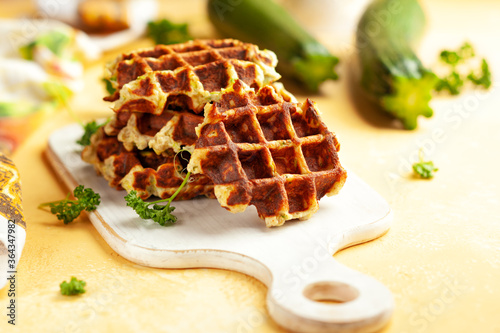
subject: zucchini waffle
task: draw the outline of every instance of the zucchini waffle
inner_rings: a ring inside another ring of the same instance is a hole
[[[242,212],[250,205],[254,205],[260,217],[264,219],[267,226],[278,226],[291,219],[307,219],[315,213],[319,206],[318,201],[325,195],[334,195],[341,189],[346,179],[346,173],[340,164],[337,153],[339,144],[335,136],[320,119],[319,111],[313,102],[308,99],[302,103],[287,102],[270,86],[263,87],[256,93],[242,82],[238,80],[231,89],[222,94],[219,102],[206,105],[204,122],[197,128],[198,139],[188,166],[189,171],[206,175],[214,184],[215,195],[222,206],[232,212]]]
[[[213,94],[231,85],[238,78],[251,87],[259,88],[278,80],[280,76],[275,70],[277,59],[273,52],[266,50],[259,50],[257,46],[231,39],[221,40],[199,40],[173,45],[162,45],[122,55],[107,67],[105,77],[116,90],[114,94],[104,99],[115,102],[114,107],[115,112],[131,111],[161,114],[164,109],[178,108],[184,110],[190,110],[196,113],[202,112],[205,104],[214,98]]]

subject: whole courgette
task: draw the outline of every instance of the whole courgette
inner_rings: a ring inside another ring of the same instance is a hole
[[[366,9],[359,22],[356,33],[356,43],[361,69],[361,84],[364,89],[382,109],[401,121],[405,129],[415,129],[417,125],[417,119],[419,115],[431,118],[433,111],[429,104],[437,79],[434,73],[424,67],[415,52],[415,47],[424,31],[426,20],[424,12],[417,0],[375,0]]]
[[[208,0],[208,7],[209,18],[217,30],[225,37],[230,37],[256,44],[263,48],[267,48],[275,52],[278,58],[278,71],[284,75],[297,80],[313,91],[317,91],[319,84],[328,79],[338,79],[334,66],[338,63],[338,58],[334,56],[320,43],[300,26],[283,7],[271,0]]]

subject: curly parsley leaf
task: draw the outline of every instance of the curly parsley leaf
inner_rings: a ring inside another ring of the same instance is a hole
[[[75,142],[84,147],[91,144],[91,139],[92,135],[96,133],[99,129],[101,127],[106,125],[110,120],[108,117],[108,120],[103,123],[99,124],[94,120],[86,124],[82,124],[83,130],[84,128],[84,133],[80,139]]]
[[[86,282],[82,280],[79,280],[75,277],[71,277],[71,278],[70,282],[63,281],[60,285],[60,291],[62,295],[66,295],[68,296],[81,294],[86,292],[84,288],[86,286]]]
[[[170,206],[171,203],[187,183],[191,173],[188,171],[182,183],[173,195],[169,198],[151,202],[145,202],[144,200],[137,196],[137,191],[133,190],[124,197],[127,203],[127,206],[132,207],[137,214],[143,219],[150,219],[156,222],[162,226],[168,226],[172,225],[177,221],[177,217],[171,213],[175,210],[176,207]],[[164,205],[160,205],[160,203],[165,203]]]
[[[116,87],[115,89],[111,80],[106,78],[102,78],[102,81],[105,85],[106,91],[107,91],[109,95],[113,95],[116,91]]]
[[[420,152],[420,157],[419,162],[414,163],[412,167],[415,175],[421,178],[426,179],[430,179],[434,177],[434,172],[438,171],[438,168],[435,167],[433,162],[431,161],[424,161],[423,159],[422,152]]]
[[[455,71],[453,71],[447,76],[443,78],[440,78],[436,84],[435,89],[437,91],[439,91],[448,90],[451,95],[457,95],[461,92],[461,88],[464,84],[464,82],[460,75],[460,74]]]
[[[83,124],[84,133],[80,139],[75,142],[82,146],[87,146],[91,144],[90,139],[93,134],[97,132],[97,130],[104,124],[99,124],[94,120],[84,125]]]
[[[443,62],[452,66],[455,66],[462,62],[475,56],[475,52],[471,44],[466,42],[456,51],[443,50],[440,54],[440,58]]]
[[[440,53],[440,59],[445,63],[454,66],[458,64],[460,60],[460,58],[457,52],[454,51],[444,50]]]
[[[485,89],[488,89],[491,85],[491,72],[489,68],[489,66],[485,59],[483,57],[481,64],[481,72],[480,76],[476,76],[471,70],[471,72],[467,77],[472,83],[478,86],[482,85]]]
[[[165,19],[160,20],[148,22],[147,29],[147,36],[153,39],[156,44],[172,44],[185,42],[189,40],[193,39],[188,30],[188,25],[184,23],[179,24],[173,23]]]
[[[70,192],[65,199],[57,201],[39,204],[39,208],[49,207],[51,213],[56,215],[57,218],[67,224],[76,219],[80,214],[84,210],[89,212],[95,210],[100,203],[100,195],[89,188],[84,188],[84,185],[79,185],[74,189],[73,194],[75,200],[70,199]]]
[[[480,70],[476,70],[470,69],[470,60],[475,57],[475,53],[474,49],[470,43],[466,42],[458,50],[454,51],[445,50],[440,53],[440,57],[441,61],[450,66],[448,74],[438,80],[435,87],[436,92],[446,90],[452,95],[458,95],[467,80],[478,86],[482,86],[487,90],[491,85],[491,72],[488,64],[483,57]],[[464,66],[469,71],[468,75],[464,73]],[[478,74],[475,72],[481,72]]]

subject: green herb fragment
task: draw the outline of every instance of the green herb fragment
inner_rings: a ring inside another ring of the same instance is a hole
[[[463,68],[457,67],[458,65],[463,64],[461,66],[469,65],[469,62],[465,61],[475,57],[475,53],[472,45],[466,42],[456,51],[451,51],[445,50],[441,52],[440,59],[446,64],[451,66],[449,74],[439,79],[435,87],[436,92],[446,90],[452,95],[458,95],[461,91],[462,86],[465,84],[465,80],[468,80],[477,86],[482,86],[487,90],[491,85],[491,72],[488,64],[484,58],[481,60],[481,67],[479,75],[476,74],[477,71],[471,70],[467,76],[463,72]]]
[[[114,88],[112,83],[110,79],[104,78],[102,78],[103,83],[104,82],[106,90],[107,91],[109,95],[113,95],[116,91],[116,89]]]
[[[455,66],[467,59],[474,57],[475,53],[473,48],[471,44],[466,42],[456,51],[443,50],[440,54],[440,58],[443,62],[452,66]]]
[[[82,294],[86,292],[84,288],[86,286],[86,282],[82,280],[79,280],[75,277],[71,277],[71,278],[70,282],[63,281],[60,285],[60,291],[62,295],[66,295],[68,296]]]
[[[57,201],[40,204],[38,208],[41,209],[45,207],[49,207],[51,213],[56,215],[58,219],[64,222],[64,224],[68,224],[77,218],[80,214],[84,210],[89,212],[95,210],[100,203],[100,195],[89,188],[84,188],[83,184],[74,188],[73,195],[77,200],[69,200],[70,192],[65,199]]]
[[[93,121],[89,122],[88,123],[83,125],[84,133],[80,139],[75,142],[82,146],[86,146],[90,145],[91,141],[91,136],[98,131],[98,129],[106,124],[107,122],[102,124],[98,124],[94,119]]]
[[[168,226],[172,225],[177,221],[177,217],[171,213],[175,210],[176,207],[170,206],[171,203],[187,183],[191,173],[188,171],[182,183],[173,195],[169,198],[151,202],[145,202],[144,200],[137,196],[137,191],[133,190],[124,197],[128,206],[132,207],[137,214],[143,219],[151,219],[162,226]],[[167,203],[164,206],[159,204],[165,202]]]
[[[481,74],[479,77],[474,74],[474,72],[471,72],[467,77],[472,83],[478,86],[482,85],[485,89],[488,89],[491,85],[491,74],[488,63],[487,63],[485,59],[483,57],[481,65]]]
[[[472,58],[475,56],[475,52],[473,47],[470,43],[466,42],[460,47],[459,52],[461,58],[465,60],[466,59]]]
[[[444,62],[453,66],[458,64],[458,63],[460,60],[460,58],[457,52],[445,50],[443,50],[440,54],[440,59]]]
[[[451,95],[457,95],[461,92],[461,88],[464,84],[464,82],[460,75],[460,74],[455,71],[454,70],[451,74],[443,78],[440,78],[437,83],[434,90],[439,91],[448,90]]]
[[[434,177],[434,172],[438,171],[438,168],[435,168],[434,163],[431,161],[424,161],[422,151],[420,151],[419,157],[419,162],[414,163],[412,167],[415,175],[421,178],[426,179],[430,179]]]
[[[165,19],[154,21],[148,22],[147,31],[147,36],[151,38],[157,44],[172,44],[185,42],[189,40],[193,39],[188,30],[188,25],[184,23],[179,24],[173,23]]]

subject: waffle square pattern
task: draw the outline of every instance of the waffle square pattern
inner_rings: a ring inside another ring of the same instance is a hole
[[[115,101],[114,112],[143,112],[155,114],[161,114],[164,109],[180,108],[198,113],[202,112],[206,103],[212,100],[213,94],[230,86],[235,79],[241,80],[250,87],[259,88],[278,80],[280,76],[275,70],[277,63],[276,55],[268,50],[261,50],[255,45],[231,39],[221,40],[196,40],[180,44],[168,45],[159,45],[153,48],[145,49],[122,55],[107,67],[105,77],[117,91],[104,99],[108,101]]]
[[[82,150],[82,159],[94,166],[95,170],[107,180],[110,186],[119,190],[123,189],[128,192],[135,190],[142,199],[146,199],[153,195],[163,199],[168,198],[174,194],[181,184],[185,176],[182,171],[186,165],[189,158],[189,152],[176,152],[171,149],[165,150],[160,155],[149,149],[141,150],[134,148],[129,150],[114,136],[107,135],[102,127],[91,137],[91,144]],[[206,196],[213,199],[213,184],[206,176],[199,174],[191,176],[190,180],[175,199],[186,200],[199,196]]]
[[[278,226],[291,219],[308,219],[319,209],[318,201],[325,195],[334,195],[341,189],[346,179],[346,173],[340,164],[338,154],[339,145],[335,136],[321,120],[317,106],[309,99],[302,103],[287,101],[271,86],[262,87],[256,92],[239,79],[234,85],[223,92],[219,101],[206,105],[204,122],[197,128],[198,139],[187,169],[208,176],[214,184],[215,194],[221,206],[234,213],[243,211],[250,205],[254,205],[260,217],[265,220],[266,226]]]
[[[160,115],[153,115],[145,113],[132,113],[126,112],[114,115],[105,127],[106,134],[112,136],[117,136],[118,140],[123,143],[126,149],[130,151],[135,148],[141,150],[149,148],[153,149],[157,154],[161,154],[169,149],[173,149],[176,153],[182,150],[192,150],[197,139],[195,128],[203,121],[203,117],[186,111],[176,111],[166,110]]]

